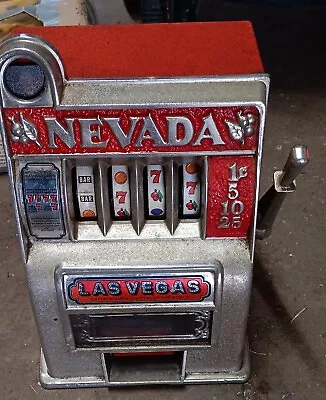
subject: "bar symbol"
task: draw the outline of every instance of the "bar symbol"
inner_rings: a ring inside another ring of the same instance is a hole
[[[123,165],[116,165],[111,168],[112,195],[112,212],[114,220],[129,220],[131,217],[130,189],[130,183],[128,167]]]
[[[200,196],[201,192],[200,181],[200,169],[198,165],[193,163],[183,164],[181,168],[182,169],[181,180],[181,186],[182,201],[180,209],[181,213],[181,217],[186,218],[198,218],[200,214]]]
[[[147,218],[152,219],[165,219],[166,210],[165,197],[166,197],[165,188],[165,184],[164,169],[162,165],[148,165],[147,168],[146,178],[147,190],[147,211],[146,209]]]
[[[94,174],[92,166],[77,166],[76,169],[77,193],[77,197],[78,203],[79,213],[78,217],[83,220],[90,220],[96,219],[97,215],[95,197],[94,178]]]

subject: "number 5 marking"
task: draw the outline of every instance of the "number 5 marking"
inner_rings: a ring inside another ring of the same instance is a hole
[[[126,199],[127,193],[128,192],[119,191],[117,192],[116,193],[116,198],[120,199],[118,201],[119,204],[124,204]]]
[[[186,185],[187,188],[189,188],[189,190],[188,194],[190,195],[194,195],[195,193],[195,192],[198,182],[187,182]]]
[[[153,183],[157,184],[158,183],[160,182],[161,170],[151,170],[150,172],[150,176],[153,177]]]

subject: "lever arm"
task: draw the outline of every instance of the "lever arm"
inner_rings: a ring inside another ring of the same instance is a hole
[[[293,193],[296,189],[296,185],[295,180],[305,166],[308,164],[309,160],[308,150],[306,146],[302,145],[296,145],[291,150],[285,165],[282,171],[276,171],[274,174],[274,183],[271,187],[260,200],[258,204],[258,217],[256,233],[257,239],[263,239],[271,235],[273,224],[280,209],[283,203],[287,193]]]

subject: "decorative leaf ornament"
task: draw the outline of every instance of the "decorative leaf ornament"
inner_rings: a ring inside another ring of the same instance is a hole
[[[242,146],[244,143],[244,134],[243,130],[241,126],[233,122],[226,120],[225,122],[228,127],[229,133],[230,138],[234,140],[241,141]]]
[[[22,113],[20,113],[20,117],[21,121],[24,131],[25,135],[29,140],[33,141],[40,147],[42,147],[40,143],[38,141],[38,136],[37,138],[38,133],[36,128],[34,124],[25,119]]]
[[[240,141],[243,146],[244,144],[244,140],[245,136],[251,136],[253,135],[255,130],[253,126],[256,120],[255,116],[254,115],[249,113],[245,115],[244,116],[240,110],[237,115],[237,122],[229,121],[230,120],[225,120],[225,122],[228,128],[230,138],[234,140]]]
[[[16,121],[14,116],[10,117],[9,116],[9,120],[12,124],[11,131],[11,141],[19,143],[26,144],[30,141],[35,142],[41,149],[42,147],[41,143],[38,140],[38,133],[37,129],[34,124],[29,121],[24,117],[21,112],[19,115],[20,120]]]

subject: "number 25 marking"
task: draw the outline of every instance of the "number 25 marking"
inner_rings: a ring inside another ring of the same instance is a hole
[[[161,170],[151,170],[150,173],[151,177],[153,177],[153,183],[157,183],[156,184],[160,182]]]
[[[230,218],[226,216],[223,216],[219,219],[220,223],[219,228],[230,228],[237,229],[241,227],[241,221],[240,216],[233,216],[230,222]]]

